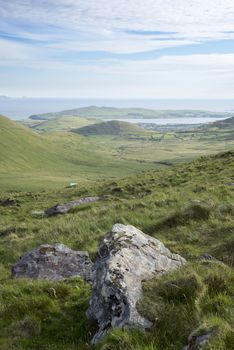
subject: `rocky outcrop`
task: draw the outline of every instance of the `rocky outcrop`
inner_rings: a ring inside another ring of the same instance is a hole
[[[98,197],[85,197],[87,198],[82,198],[76,201],[72,201],[64,204],[57,204],[54,206],[46,210],[45,213],[46,216],[51,216],[60,214],[64,214],[66,213],[73,208],[81,205],[93,202],[99,201],[101,199]]]
[[[24,255],[12,268],[12,275],[15,277],[26,277],[38,279],[57,280],[62,280],[66,278],[77,276],[81,276],[87,281],[91,281],[93,273],[93,265],[87,252],[74,251],[62,244],[57,243],[52,245],[42,245],[38,248],[31,251]]]
[[[91,343],[95,344],[104,337],[110,328],[115,327],[134,327],[139,326],[143,328],[147,328],[151,326],[150,322],[138,313],[136,305],[142,294],[142,280],[153,277],[155,275],[162,275],[183,265],[186,261],[180,256],[172,253],[159,241],[145,234],[133,226],[127,226],[120,224],[115,224],[110,232],[105,236],[100,245],[97,259],[94,266],[93,293],[87,313],[88,318],[95,320],[98,324],[98,330]]]

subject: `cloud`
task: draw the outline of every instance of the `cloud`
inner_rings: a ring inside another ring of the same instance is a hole
[[[112,52],[116,41],[119,53],[129,51],[133,52],[160,48],[162,44],[159,39],[163,39],[165,33],[169,37],[168,44],[170,48],[172,39],[182,45],[188,42],[230,38],[234,38],[234,0],[226,0],[222,2],[218,0],[173,0],[118,0],[88,0],[46,0],[14,0],[8,1],[0,0],[0,16],[6,21],[18,22],[19,26],[24,22],[24,28],[21,35],[40,35],[40,39],[48,40],[48,31],[53,41],[56,32],[52,30],[53,26],[57,27],[57,41],[60,37],[61,43],[70,39],[78,45],[82,37],[99,37],[99,50],[110,50],[107,41],[112,41]],[[33,33],[38,26],[47,28],[46,33]],[[86,46],[91,50],[95,42],[87,40]],[[121,39],[121,43],[118,43],[118,35]],[[136,44],[140,40],[139,46]],[[126,51],[126,46],[130,47]]]
[[[18,80],[20,92],[22,88],[22,71],[25,72],[25,94],[41,91],[46,93],[48,88],[62,94],[72,94],[71,87],[83,95],[97,95],[100,91],[110,97],[118,95],[128,96],[128,90],[131,96],[153,97],[204,96],[230,96],[234,94],[232,86],[234,75],[234,50],[230,47],[234,40],[234,0],[229,0],[86,0],[0,0],[0,76],[4,91],[4,80],[10,90],[10,83],[16,90]],[[3,71],[5,67],[13,69],[7,76]],[[224,41],[228,46],[228,50],[223,46]],[[51,83],[45,84],[48,79]]]

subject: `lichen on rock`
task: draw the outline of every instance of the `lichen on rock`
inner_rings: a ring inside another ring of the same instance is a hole
[[[136,305],[142,295],[142,281],[155,275],[161,275],[173,270],[185,264],[185,259],[176,254],[172,254],[160,241],[145,234],[133,226],[127,226],[120,224],[115,224],[112,229],[103,239],[99,247],[97,259],[94,266],[93,293],[87,313],[88,318],[95,320],[98,324],[98,330],[94,336],[92,342],[94,344],[98,343],[107,333],[111,328],[118,327],[140,327],[145,329],[151,327],[151,322],[139,314]]]

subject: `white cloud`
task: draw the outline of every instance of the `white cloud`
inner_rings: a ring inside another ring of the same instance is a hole
[[[168,56],[161,57],[157,59],[140,61],[104,60],[100,63],[96,62],[91,65],[87,63],[79,64],[68,64],[57,61],[34,61],[20,60],[22,70],[28,72],[24,77],[24,81],[8,74],[7,85],[10,89],[5,92],[20,89],[21,94],[29,96],[38,96],[77,97],[75,96],[85,97],[90,96],[94,97],[113,98],[117,97],[122,98],[226,98],[233,98],[234,94],[234,54],[213,54],[208,55]],[[1,82],[5,80],[0,78],[0,87],[3,91],[4,85],[1,88]],[[14,62],[11,62],[7,64],[14,67]],[[30,74],[33,69],[34,75]]]
[[[120,52],[130,52],[147,50],[164,46],[171,46],[170,41],[166,42],[154,41],[153,38],[158,35],[139,36],[126,34],[126,30],[146,31],[177,32],[171,38],[176,39],[185,38],[189,42],[213,39],[234,38],[234,4],[233,0],[146,0],[73,0],[14,0],[10,1],[0,0],[0,16],[3,18],[9,18],[28,23],[28,29],[30,32],[30,24],[34,23],[48,25],[54,25],[64,29],[69,30],[73,40],[78,44],[82,36],[82,32],[90,33],[95,36],[99,36],[98,46],[99,50],[110,50],[107,40],[113,40],[112,51],[116,41],[119,54]],[[84,46],[92,50],[94,42],[87,39],[87,44]],[[63,36],[62,31],[58,30],[58,35]],[[67,37],[62,39],[69,40],[69,33],[67,33]],[[117,36],[121,37],[121,41],[118,42]],[[49,35],[44,33],[45,37]]]
[[[0,70],[0,83],[8,87],[7,94],[12,89],[26,95],[44,93],[49,95],[74,96],[77,92],[80,96],[129,97],[234,97],[234,49],[232,54],[193,54],[169,56],[161,53],[161,57],[156,57],[145,60],[142,53],[150,51],[196,44],[199,52],[199,43],[212,40],[234,39],[234,0],[97,0],[0,0],[0,29],[2,33],[0,41],[0,68],[13,67],[29,71],[31,75],[24,76],[25,83],[22,87],[22,78],[14,72],[6,77]],[[95,51],[105,51],[113,55],[113,59],[100,58],[96,60]],[[77,53],[84,55],[86,51],[91,52],[87,61],[77,59]],[[126,57],[118,54],[132,54],[139,52],[142,56],[141,60],[136,56]],[[36,76],[40,70],[42,76]],[[6,88],[2,85],[1,90]]]

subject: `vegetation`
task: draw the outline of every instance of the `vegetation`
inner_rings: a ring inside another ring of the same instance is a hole
[[[192,160],[199,155],[212,154],[228,150],[233,144],[234,131],[232,125],[228,128],[218,130],[213,128],[207,129],[192,130],[183,132],[149,132],[136,127],[124,124],[121,133],[117,135],[100,135],[100,125],[96,124],[91,128],[99,134],[86,136],[66,131],[55,131],[57,126],[58,130],[62,124],[54,120],[49,121],[51,129],[47,126],[46,132],[39,135],[24,127],[4,117],[0,117],[0,190],[21,190],[32,191],[64,188],[71,182],[77,182],[80,186],[97,180],[102,181],[106,179],[123,177],[144,170],[166,167]],[[119,128],[115,126],[121,124],[111,123],[104,124],[111,126],[107,132],[118,133]],[[68,128],[68,119],[64,124],[63,128]]]
[[[234,117],[230,117],[230,118],[225,119],[221,121],[218,121],[214,123],[214,126],[218,128],[222,128],[233,127],[234,123]]]
[[[122,118],[120,119],[139,118],[175,118],[177,117],[182,118],[186,118],[190,117],[195,118],[218,117],[222,118],[226,116],[228,118],[234,115],[231,113],[216,112],[197,110],[156,110],[141,108],[122,108],[104,107],[90,106],[81,108],[52,113],[40,114],[31,116],[30,119],[35,120],[49,120],[57,118],[70,116],[77,117],[88,118],[111,119]]]
[[[72,130],[74,132],[76,132],[82,135],[130,135],[136,135],[140,133],[144,133],[144,129],[135,124],[121,121],[113,120],[109,121],[95,124]]]
[[[213,350],[233,350],[234,280],[233,268],[234,256],[234,186],[234,152],[230,151],[220,154],[201,158],[189,163],[153,170],[149,170],[139,174],[103,182],[85,183],[76,189],[61,189],[33,192],[1,192],[1,200],[10,197],[17,205],[0,207],[1,212],[0,221],[0,330],[0,349],[5,350],[41,349],[46,350],[59,349],[64,350],[91,349],[90,342],[93,331],[93,325],[88,323],[85,313],[90,295],[90,286],[79,279],[73,279],[61,282],[49,282],[14,279],[10,276],[11,265],[25,252],[43,243],[61,242],[72,248],[89,251],[93,260],[100,239],[114,223],[132,224],[149,234],[159,239],[172,251],[180,254],[188,260],[188,264],[183,268],[159,279],[155,278],[144,283],[144,295],[138,306],[139,311],[153,322],[153,328],[145,333],[135,330],[130,331],[114,330],[98,348],[103,350],[132,349],[145,350],[180,349],[187,344],[187,338],[191,333],[202,334],[210,330],[214,331],[214,336],[206,349]],[[47,218],[35,214],[35,210],[43,210],[59,202],[64,202],[88,195],[98,195],[102,197],[102,201],[78,208],[63,216]],[[203,253],[209,253],[219,260],[207,262],[198,259]],[[53,292],[53,288],[56,292],[56,298]]]
[[[71,131],[72,129],[79,128],[89,125],[91,125],[98,122],[98,120],[96,119],[87,118],[83,118],[76,116],[64,116],[60,117],[57,117],[52,119],[44,120],[27,119],[22,121],[21,124],[30,128],[40,133],[56,132],[67,131]]]
[[[24,127],[4,117],[0,116],[0,189],[9,190],[20,190],[24,189],[29,190],[66,187],[71,181],[82,183],[91,182],[99,178],[108,178],[112,176],[122,176],[127,175],[131,172],[142,170],[145,166],[149,169],[152,165],[144,165],[134,160],[127,160],[115,157],[116,152],[110,149],[106,149],[105,145],[100,143],[99,148],[95,141],[87,140],[86,138],[74,133],[55,133],[47,135],[39,135]]]

